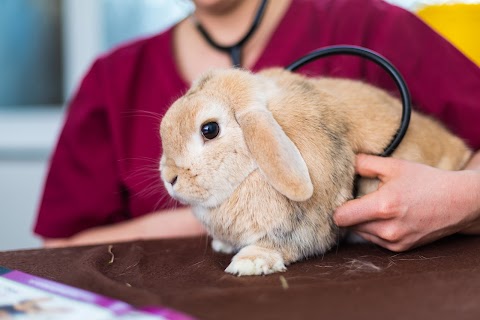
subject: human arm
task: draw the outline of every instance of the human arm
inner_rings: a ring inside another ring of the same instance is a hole
[[[390,158],[384,158],[367,155],[357,155],[356,170],[361,176],[380,179],[381,183],[379,189],[361,198],[349,201],[337,209],[334,215],[334,219],[337,225],[349,228],[365,239],[393,251],[402,251],[431,242],[446,236],[456,233],[480,234],[480,152],[477,151],[472,158],[465,169],[460,171],[447,171],[412,162]]]
[[[77,234],[67,238],[44,238],[44,247],[56,247],[75,246],[91,244],[118,242],[143,239],[148,239],[195,236],[204,234],[205,230],[193,215],[190,208],[179,208],[179,209],[154,212],[134,219],[110,225],[94,227],[80,232]]]
[[[465,169],[468,170],[473,170],[479,172],[480,172],[480,151],[477,151],[472,157]],[[459,232],[466,234],[480,234],[480,218],[477,218],[469,227],[465,228]],[[480,193],[480,189],[476,189],[478,193],[479,191]],[[472,191],[475,192],[475,189]]]

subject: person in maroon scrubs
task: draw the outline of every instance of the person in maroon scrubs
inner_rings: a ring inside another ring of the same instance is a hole
[[[199,235],[205,232],[187,207],[178,208],[165,191],[159,178],[158,164],[161,148],[158,132],[160,119],[172,102],[186,91],[194,78],[212,67],[229,67],[235,64],[254,71],[273,66],[286,66],[313,50],[329,45],[346,44],[362,46],[378,52],[391,61],[401,72],[411,91],[413,103],[417,109],[438,119],[463,138],[476,151],[480,146],[480,69],[449,43],[410,12],[380,0],[277,0],[264,3],[260,0],[194,0],[196,8],[192,15],[160,34],[137,40],[114,49],[95,60],[69,104],[64,127],[52,158],[34,231],[43,238],[47,246],[74,245],[125,240]],[[379,190],[363,198],[350,201],[338,209],[334,217],[339,226],[349,227],[364,238],[391,250],[402,251],[457,232],[480,233],[480,157],[477,151],[465,171],[447,172],[422,165],[393,159],[362,155],[357,156],[357,171],[362,175],[381,178],[383,185]],[[394,92],[397,88],[383,69],[358,57],[335,56],[312,63],[300,71],[310,74],[361,79]]]

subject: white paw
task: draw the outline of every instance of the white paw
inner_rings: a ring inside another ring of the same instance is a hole
[[[240,251],[237,255],[233,257],[232,261],[229,266],[225,270],[225,272],[240,276],[253,275],[264,275],[273,273],[287,271],[280,253],[266,249],[265,252],[261,252],[257,255],[252,255],[252,250],[245,250],[251,247],[246,247]],[[257,249],[255,253],[259,253]]]
[[[235,251],[234,247],[219,240],[215,239],[213,239],[211,245],[213,250],[217,252],[225,253],[226,254],[230,254],[234,252]]]

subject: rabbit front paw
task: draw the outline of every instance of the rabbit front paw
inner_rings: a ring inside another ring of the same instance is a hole
[[[269,249],[253,245],[250,245],[240,250],[232,259],[231,263],[225,270],[225,272],[240,276],[251,275],[264,275],[273,273],[286,271],[286,269],[283,258],[279,252]]]

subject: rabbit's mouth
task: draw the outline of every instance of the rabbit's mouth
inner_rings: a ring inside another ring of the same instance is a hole
[[[181,196],[174,192],[172,193],[169,192],[170,196],[174,199],[180,203],[184,205],[192,205],[191,201]]]
[[[217,207],[223,203],[229,196],[230,192],[223,194],[223,196],[215,192],[209,192],[206,190],[194,190],[197,189],[193,187],[186,190],[189,192],[183,192],[183,190],[179,190],[167,185],[167,190],[171,197],[177,201],[184,205],[188,205],[194,207],[213,208]]]
[[[209,194],[204,190],[195,190],[198,188],[191,187],[186,190],[183,190],[179,188],[174,188],[169,184],[165,184],[168,192],[172,198],[184,205],[196,206],[207,207],[213,207],[218,206],[219,202],[213,195]]]
[[[184,194],[174,189],[171,185],[167,184],[165,184],[168,192],[171,197],[177,201],[184,205],[188,205],[193,206],[198,205],[203,202],[202,198],[191,195]]]

